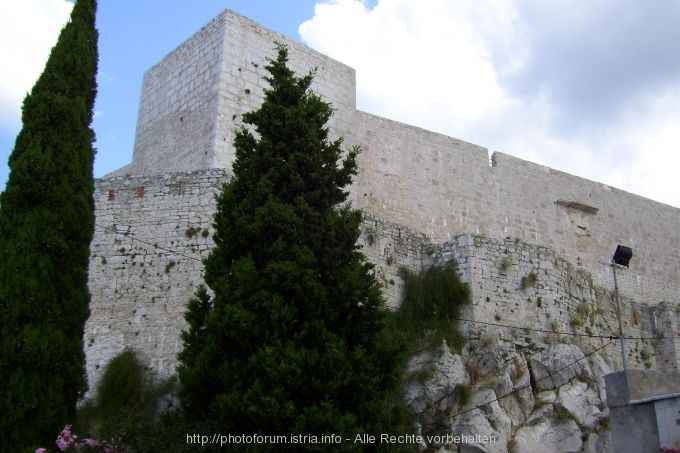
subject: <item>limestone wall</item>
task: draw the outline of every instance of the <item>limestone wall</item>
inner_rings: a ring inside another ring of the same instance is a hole
[[[89,287],[91,294],[91,313],[85,328],[85,343],[88,379],[92,389],[104,364],[125,348],[132,348],[156,375],[166,377],[174,373],[181,345],[179,336],[185,325],[183,315],[187,303],[202,280],[203,261],[212,246],[212,222],[215,209],[215,196],[230,176],[224,170],[212,169],[192,172],[159,174],[150,176],[122,176],[97,180],[95,188],[96,222],[89,269]],[[422,248],[426,241],[425,235],[376,218],[366,218],[360,242],[368,259],[376,265],[375,271],[390,306],[397,306],[401,285],[398,270],[401,265],[417,269],[421,264]]]
[[[384,221],[377,217],[364,214],[363,230],[358,242],[368,260],[375,265],[374,270],[377,280],[381,285],[388,307],[395,308],[399,306],[403,283],[398,272],[401,267],[406,267],[410,269],[418,269],[425,265],[424,258],[424,253],[431,245],[423,234],[409,229],[404,226]]]
[[[622,294],[652,303],[667,301],[677,305],[680,292],[676,276],[680,270],[680,249],[671,245],[680,243],[680,210],[642,197],[497,152],[492,155],[493,166],[489,164],[485,148],[357,111],[353,128],[341,114],[340,127],[346,127],[348,144],[361,144],[364,150],[359,159],[360,171],[353,188],[354,203],[369,213],[424,233],[435,242],[450,240],[461,233],[471,233],[502,240],[508,238],[551,247],[561,256],[592,274],[597,284],[606,287],[611,286],[611,270],[599,263],[610,260],[617,244],[629,245],[634,251],[630,269],[619,274]]]
[[[391,305],[398,304],[400,285],[398,266],[418,267],[432,258],[434,251],[459,258],[462,277],[472,285],[475,302],[469,314],[479,321],[523,320],[535,329],[593,331],[597,334],[615,332],[611,292],[613,283],[610,268],[598,263],[609,260],[618,242],[635,249],[630,269],[618,273],[625,308],[623,315],[627,335],[644,337],[664,335],[668,340],[631,345],[629,360],[646,367],[646,350],[655,349],[654,366],[677,368],[677,343],[680,261],[680,210],[614,188],[496,152],[491,157],[483,147],[362,112],[355,109],[355,81],[353,69],[228,11],[220,15],[145,74],[133,162],[116,173],[142,176],[120,176],[98,180],[95,199],[97,221],[90,268],[92,311],[85,338],[90,379],[105,362],[127,344],[147,355],[147,363],[163,376],[172,373],[184,306],[200,279],[200,259],[209,250],[213,195],[227,178],[233,157],[233,134],[242,113],[256,108],[262,100],[266,59],[273,56],[275,41],[285,42],[290,48],[290,65],[300,74],[317,67],[313,88],[337,109],[330,125],[333,136],[344,136],[346,146],[360,145],[359,172],[351,189],[351,201],[368,216],[361,239]],[[595,310],[594,320],[577,327],[572,322],[583,302]],[[538,284],[521,289],[521,280],[535,272]],[[511,266],[500,267],[506,256]]]
[[[550,247],[574,264],[592,273],[597,284],[604,287],[612,287],[611,269],[598,263],[610,259],[618,243],[633,247],[634,253],[629,270],[619,273],[622,293],[639,300],[651,303],[666,301],[678,304],[680,292],[676,277],[680,268],[680,251],[671,245],[680,241],[680,209],[666,205],[592,181],[518,159],[499,153],[494,153],[495,166],[491,168],[494,191],[497,195],[497,210],[490,217],[498,219],[495,229],[486,233],[492,237],[501,238],[507,236]],[[583,206],[567,207],[565,203],[578,202]]]
[[[617,244],[629,245],[634,251],[630,269],[619,274],[622,294],[652,303],[667,301],[677,305],[680,288],[675,277],[680,270],[680,250],[672,245],[680,242],[680,210],[598,183],[496,152],[490,166],[486,149],[458,140],[356,111],[355,128],[340,122],[352,135],[346,135],[348,144],[361,144],[360,171],[353,188],[354,202],[367,212],[424,233],[435,242],[446,241],[462,233],[471,233],[502,240],[508,238],[551,247],[561,256],[592,274],[597,284],[606,287],[611,286],[611,269],[599,263],[611,259]]]
[[[536,339],[549,343],[566,342],[595,350],[617,337],[616,343],[600,353],[614,369],[622,369],[619,336],[618,313],[612,283],[604,287],[598,285],[590,273],[564,259],[552,249],[515,240],[496,240],[480,236],[464,235],[453,241],[437,247],[434,260],[457,259],[469,277],[473,298],[471,306],[465,310],[463,317],[474,322],[462,323],[461,327],[473,339],[490,332],[495,338],[509,342]],[[677,370],[676,339],[677,311],[665,309],[666,305],[652,307],[625,296],[621,298],[621,317],[626,346],[626,355],[629,368],[643,369]]]
[[[212,218],[215,206],[214,197],[228,177],[224,170],[210,170],[201,172],[170,174],[136,177],[120,177],[98,180],[95,187],[96,223],[89,270],[89,286],[91,294],[90,316],[86,324],[84,338],[88,377],[91,389],[103,366],[113,357],[127,347],[132,348],[157,375],[166,376],[174,373],[177,353],[180,347],[179,334],[184,327],[184,308],[196,286],[202,282],[202,261],[212,244]]]
[[[289,45],[291,66],[300,74],[317,67],[313,89],[337,108],[330,125],[335,136],[344,136],[346,145],[360,145],[363,150],[359,158],[360,172],[352,188],[352,201],[367,213],[425,234],[434,242],[446,241],[466,232],[502,240],[507,237],[551,247],[564,258],[591,273],[599,286],[610,285],[610,269],[598,263],[609,260],[618,243],[632,247],[635,254],[629,271],[621,274],[621,291],[628,296],[654,303],[666,301],[676,305],[680,288],[676,278],[680,270],[680,250],[673,245],[680,243],[680,210],[588,180],[496,152],[490,159],[486,148],[355,110],[355,70],[227,10],[146,73],[143,89],[133,164],[124,171],[135,175],[214,168],[229,168],[233,160],[233,132],[240,124],[241,113],[255,109],[262,101],[266,59],[273,56],[276,40]]]
[[[185,306],[202,278],[202,261],[212,246],[212,218],[215,207],[214,196],[229,176],[224,170],[214,169],[184,173],[118,177],[98,180],[96,186],[96,228],[91,250],[90,272],[91,314],[86,326],[85,340],[89,381],[95,383],[101,367],[126,346],[136,350],[156,375],[167,376],[174,372],[180,345],[179,334],[185,326],[183,315]],[[527,338],[540,338],[546,341],[569,341],[597,348],[619,332],[611,285],[598,286],[591,274],[547,247],[525,243],[517,239],[499,240],[478,235],[463,235],[445,243],[434,243],[422,233],[366,213],[359,242],[368,259],[375,264],[375,272],[390,306],[398,307],[402,285],[399,268],[404,266],[416,270],[440,261],[457,260],[462,280],[471,285],[473,300],[462,316],[476,323],[463,323],[462,327],[473,338],[487,331],[506,341]],[[625,336],[638,338],[628,342],[628,360],[633,368],[678,369],[676,333],[678,324],[678,309],[669,303],[650,307],[624,295],[621,302]],[[621,366],[618,348],[609,348],[604,355],[613,367]]]
[[[285,42],[289,45],[290,65],[299,75],[317,69],[312,88],[336,107],[354,110],[355,104],[355,74],[353,69],[286,38],[230,11],[225,11],[147,71],[144,76],[132,166],[125,171],[131,174],[146,174],[216,168],[230,168],[233,158],[233,136],[235,129],[241,125],[241,114],[255,109],[262,103],[264,89],[269,86],[263,79],[268,58],[274,57],[276,42]]]
[[[139,107],[134,150],[133,165],[125,171],[131,174],[153,174],[172,171],[189,171],[201,168],[211,168],[215,139],[215,120],[218,114],[218,88],[215,82],[220,73],[222,62],[222,50],[224,46],[224,29],[226,22],[224,16],[219,16],[145,73]]]

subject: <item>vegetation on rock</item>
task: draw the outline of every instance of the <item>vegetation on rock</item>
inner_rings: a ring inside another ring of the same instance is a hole
[[[442,340],[446,341],[451,348],[460,350],[464,342],[464,338],[457,329],[458,320],[462,306],[468,303],[470,299],[470,288],[457,276],[457,263],[453,260],[445,264],[430,266],[415,272],[405,267],[400,269],[400,274],[404,282],[404,286],[400,308],[391,317],[390,323],[393,331],[401,333],[409,343],[426,341],[430,346],[439,346]]]

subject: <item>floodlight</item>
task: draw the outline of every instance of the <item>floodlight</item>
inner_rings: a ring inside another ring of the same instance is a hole
[[[633,255],[633,251],[630,247],[619,245],[618,244],[612,260],[613,263],[622,266],[627,267],[629,266],[629,262]]]

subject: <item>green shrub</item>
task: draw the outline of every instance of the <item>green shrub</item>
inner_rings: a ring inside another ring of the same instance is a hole
[[[460,310],[463,305],[469,302],[470,296],[469,287],[461,281],[456,273],[457,265],[454,260],[449,263],[424,269],[416,273],[406,268],[400,268],[400,275],[404,281],[401,308],[394,314],[393,327],[407,336],[410,342],[425,341],[431,346],[438,346],[444,339],[453,349],[460,349],[464,343],[464,339],[457,329],[456,324],[460,314]]]
[[[373,246],[374,242],[376,242],[380,235],[380,230],[377,225],[372,225],[374,226],[367,226],[364,231],[365,231],[365,236],[368,244]]]
[[[583,316],[586,317],[588,316],[591,310],[591,308],[588,303],[584,302],[580,302],[577,306],[575,310],[578,314]]]
[[[97,387],[96,404],[99,415],[106,418],[112,418],[139,410],[143,403],[144,393],[142,371],[132,351],[127,350],[112,359],[106,367]]]
[[[553,332],[557,332],[560,328],[561,326],[560,322],[556,320],[552,320],[551,323],[551,329]]]
[[[483,333],[480,337],[481,342],[485,347],[490,348],[494,347],[497,343],[497,337],[492,333],[487,331]]]
[[[570,321],[570,325],[575,328],[577,327],[581,327],[584,325],[584,321],[582,317],[577,315],[574,316],[573,315]]]
[[[536,285],[538,281],[538,277],[536,273],[532,272],[527,275],[521,278],[521,286],[522,290],[526,290],[527,288],[532,287]]]
[[[185,444],[188,424],[176,411],[169,410],[166,414],[159,414],[159,403],[164,396],[172,394],[174,384],[172,380],[163,382],[154,382],[149,376],[132,351],[125,350],[110,361],[105,368],[96,389],[94,399],[86,402],[79,408],[74,432],[99,439],[112,441],[132,451],[138,452],[155,451],[182,451],[175,446]]]

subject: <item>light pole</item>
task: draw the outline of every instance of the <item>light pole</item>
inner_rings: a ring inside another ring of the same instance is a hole
[[[627,364],[625,344],[625,338],[623,334],[623,328],[621,316],[620,299],[616,272],[617,268],[621,269],[628,268],[629,262],[633,255],[633,250],[629,247],[618,245],[613,257],[609,262],[600,262],[612,268],[614,283],[614,287],[618,321],[619,327],[619,335],[621,350],[623,369],[625,372],[627,369]]]

